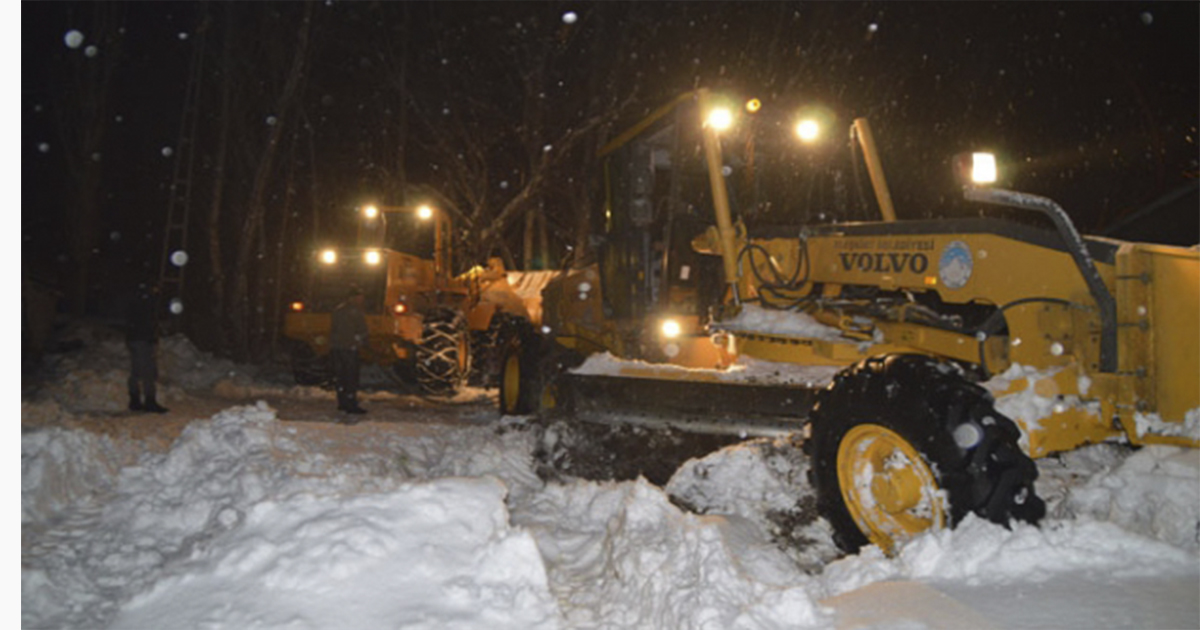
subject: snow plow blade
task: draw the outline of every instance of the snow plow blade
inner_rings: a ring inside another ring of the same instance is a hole
[[[708,382],[662,378],[634,378],[617,376],[565,373],[559,378],[553,403],[544,410],[547,415],[603,424],[631,424],[699,433],[752,437],[786,435],[806,430],[808,412],[819,388],[799,386],[760,385],[731,382]]]

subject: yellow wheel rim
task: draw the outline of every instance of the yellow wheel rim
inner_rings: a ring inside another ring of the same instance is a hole
[[[838,480],[844,501],[852,517],[870,541],[890,554],[896,544],[927,530],[944,528],[945,522],[945,499],[928,464],[915,448],[900,435],[880,425],[862,424],[851,429],[842,440],[838,448],[837,465]]]
[[[459,374],[464,376],[470,371],[470,349],[469,340],[467,334],[463,333],[459,337],[457,345],[458,347],[458,360]]]
[[[517,408],[520,391],[520,362],[518,354],[514,352],[506,358],[502,375],[502,384],[504,400],[504,411],[507,413],[513,413]]]

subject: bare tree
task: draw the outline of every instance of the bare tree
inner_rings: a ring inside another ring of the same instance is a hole
[[[505,236],[515,226],[525,225],[524,215],[542,210],[550,192],[565,185],[554,178],[583,153],[589,152],[598,132],[636,101],[637,91],[633,85],[611,92],[605,81],[622,62],[605,39],[613,34],[602,29],[572,30],[542,17],[550,14],[535,4],[531,14],[528,7],[509,7],[509,13],[471,18],[484,21],[441,30],[442,38],[417,65],[425,72],[424,83],[438,89],[408,96],[408,103],[421,128],[422,148],[437,165],[432,180],[414,188],[421,194],[434,199],[458,221],[463,248],[476,263],[499,250],[512,263]],[[566,77],[597,66],[605,66],[586,83],[565,85]],[[588,177],[582,172],[572,185],[585,186]],[[477,40],[482,32],[490,39],[482,45]],[[472,29],[468,47],[465,30]],[[461,22],[457,15],[448,22]]]
[[[298,101],[305,75],[312,21],[313,3],[306,3],[304,14],[298,27],[289,71],[277,97],[273,111],[274,122],[270,126],[265,144],[259,155],[250,191],[240,223],[241,227],[237,242],[235,264],[239,270],[230,289],[228,303],[231,308],[236,357],[247,359],[258,354],[264,331],[254,329],[255,323],[261,321],[255,296],[251,295],[251,273],[261,279],[266,272],[265,265],[259,264],[255,249],[257,244],[261,250],[265,227],[266,195],[275,167],[280,140],[297,110]],[[254,287],[261,292],[262,286]]]
[[[235,3],[226,3],[225,8],[224,38],[219,64],[220,98],[217,121],[218,133],[212,181],[213,185],[206,224],[207,229],[209,256],[210,311],[215,321],[222,321],[224,317],[226,275],[222,242],[222,210],[225,199],[229,145],[232,123],[232,101],[234,82],[233,61],[235,53],[234,47],[235,17]],[[228,350],[228,338],[220,332],[225,328],[217,325],[217,347],[222,350]]]

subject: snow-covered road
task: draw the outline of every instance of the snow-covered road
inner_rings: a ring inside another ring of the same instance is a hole
[[[86,353],[59,366],[69,374],[22,403],[22,628],[489,628],[1197,628],[1200,619],[1200,453],[1182,449],[1097,446],[1042,463],[1038,490],[1052,510],[1040,528],[1018,525],[1010,530],[970,517],[956,529],[918,537],[889,559],[872,546],[855,556],[836,559],[823,520],[795,523],[788,549],[771,542],[782,512],[805,502],[807,490],[787,481],[802,476],[804,464],[767,439],[731,447],[686,465],[664,489],[645,482],[544,481],[536,473],[534,452],[543,436],[522,418],[498,418],[489,395],[475,389],[449,406],[382,392],[367,397],[372,413],[356,427],[331,424],[331,394],[298,388],[172,346],[193,383],[183,386],[176,367],[166,370],[169,417],[123,417],[111,408],[111,388],[121,383],[119,349],[95,339]]]

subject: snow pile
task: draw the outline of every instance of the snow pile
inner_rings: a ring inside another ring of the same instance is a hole
[[[45,523],[55,522],[80,505],[89,506],[101,504],[114,489],[117,475],[123,466],[133,463],[139,452],[138,445],[117,441],[85,431],[70,431],[55,428],[22,435],[21,483],[22,491],[22,526],[36,528]]]
[[[112,329],[84,323],[76,325],[62,335],[60,345],[79,348],[75,351],[49,357],[51,377],[38,398],[53,401],[70,413],[117,412],[126,410],[128,403],[129,354],[122,333]],[[244,386],[253,382],[252,370],[198,350],[185,336],[177,334],[161,339],[157,347],[158,386],[160,402],[180,399],[185,391],[208,390],[224,380]]]
[[[1011,530],[970,516],[956,529],[920,535],[887,559],[876,546],[821,567],[834,555],[825,521],[814,518],[801,452],[782,441],[758,440],[727,448],[681,467],[665,491],[644,481],[596,483],[574,480],[544,484],[532,470],[537,435],[512,420],[497,427],[439,423],[436,409],[425,423],[378,422],[349,427],[283,422],[262,402],[191,423],[166,453],[141,443],[55,427],[22,435],[22,624],[40,628],[309,628],[384,627],[429,628],[833,628],[841,625],[840,595],[870,597],[896,580],[911,580],[985,603],[998,589],[1106,583],[1124,597],[1199,589],[1200,464],[1195,451],[1162,447],[1131,450],[1100,447],[1044,463],[1062,496],[1040,528],[1016,523]],[[1096,625],[1068,595],[1035,604],[1036,590],[1023,596],[1021,611],[1041,610],[1057,625]],[[1190,617],[1194,599],[1146,622],[1113,625],[1174,627]],[[998,627],[1014,627],[1002,607],[986,612]]]
[[[817,516],[815,491],[807,482],[809,462],[798,447],[785,438],[761,438],[723,449],[704,458],[690,460],[680,468],[665,487],[672,499],[701,514],[717,514],[745,519],[773,541],[802,569],[817,572],[828,562],[840,555],[832,538],[833,533],[827,521]]]
[[[1193,552],[1200,550],[1200,451],[1178,447],[1148,446],[1132,454],[1113,470],[1105,470],[1090,478],[1083,484],[1070,490],[1062,508],[1068,515],[1083,515],[1108,522]]]
[[[122,611],[112,628],[220,627],[235,628],[267,627],[376,628],[402,626],[408,628],[557,628],[558,614],[535,543],[528,534],[509,528],[503,486],[493,478],[448,479],[404,485],[393,492],[345,497],[306,494],[255,503],[246,514],[234,513],[226,521],[237,530],[190,554],[184,569],[157,582],[152,590],[135,598]]]
[[[514,521],[534,531],[569,628],[785,628],[827,626],[827,617],[808,593],[805,577],[783,563],[786,578],[775,582],[762,581],[763,572],[748,571],[727,538],[727,520],[684,513],[670,503],[664,492],[643,480],[622,483],[549,485],[523,509],[513,511]]]
[[[227,379],[237,384],[244,385],[252,382],[249,368],[234,363],[228,360],[216,358],[208,353],[200,351],[184,335],[176,334],[160,340],[158,354],[158,368],[163,381],[169,385],[174,385],[186,390],[203,390],[211,388],[219,382]]]
[[[1041,528],[1016,522],[1010,530],[979,518],[971,514],[955,529],[928,533],[901,545],[895,558],[885,558],[877,547],[868,547],[861,554],[832,563],[823,574],[823,582],[830,596],[845,593],[879,581],[902,579],[960,583],[973,586],[1007,584],[1015,581],[1040,583],[1068,574],[1084,573],[1125,577],[1173,575],[1194,578],[1198,571],[1197,556],[1173,546],[1125,531],[1113,524],[1087,520],[1046,522]]]
[[[306,627],[382,627],[388,619],[409,619],[417,627],[554,627],[557,614],[533,538],[508,526],[504,484],[484,475],[428,481],[408,479],[403,471],[470,471],[474,455],[503,472],[512,465],[515,439],[492,441],[506,453],[471,448],[469,435],[456,441],[468,449],[446,458],[422,438],[410,439],[411,458],[386,448],[341,458],[325,444],[300,442],[276,420],[274,411],[262,403],[253,407],[234,408],[188,426],[168,453],[122,453],[109,438],[56,429],[28,434],[23,440],[23,529],[34,539],[25,551],[22,596],[23,624],[27,627],[276,627],[299,623]],[[344,615],[359,610],[358,624]],[[449,441],[434,441],[443,451]]]
[[[278,490],[271,482],[270,447],[263,423],[273,416],[267,409],[222,412],[210,422],[189,425],[168,454],[140,453],[137,464],[116,470],[91,468],[88,482],[107,496],[87,495],[83,510],[70,511],[72,525],[54,532],[54,544],[34,549],[26,562],[32,566],[23,572],[22,607],[24,625],[38,627],[102,627],[126,598],[154,584],[168,566],[187,558],[194,549],[238,521],[247,506]],[[85,488],[33,482],[106,451],[107,438],[56,429],[23,437],[22,477],[31,481],[22,488],[23,527],[50,520],[30,506],[53,506],[79,499]],[[70,435],[83,442],[71,450],[51,448],[58,435],[70,445]],[[30,448],[41,441],[47,443],[42,449]],[[99,463],[111,460],[97,457]]]

